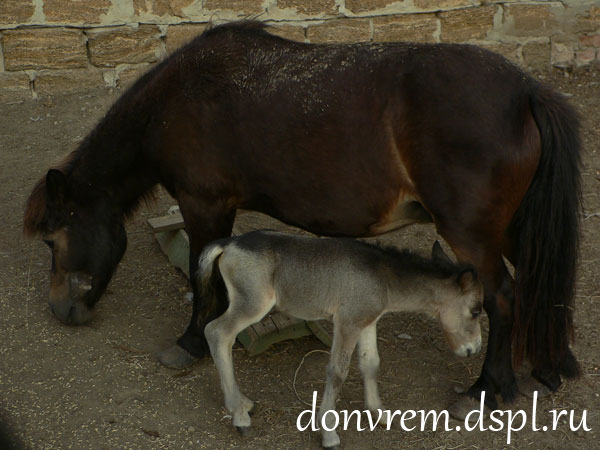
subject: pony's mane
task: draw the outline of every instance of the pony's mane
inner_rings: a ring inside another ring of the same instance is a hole
[[[266,31],[268,25],[260,21],[249,19],[217,25],[210,24],[200,36],[201,37],[208,37],[228,32],[261,35],[268,34]]]
[[[26,237],[31,238],[44,231],[44,221],[47,201],[46,194],[46,176],[44,175],[37,183],[34,187],[26,203],[23,222],[23,232]],[[76,149],[67,155],[63,161],[52,168],[59,170],[66,174],[70,173],[80,153],[80,149]]]

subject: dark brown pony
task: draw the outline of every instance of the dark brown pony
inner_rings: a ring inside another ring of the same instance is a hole
[[[236,208],[256,210],[320,235],[373,236],[415,222],[432,222],[461,261],[474,264],[485,286],[485,309],[491,321],[487,352],[481,376],[469,392],[474,397],[486,390],[488,406],[496,406],[495,393],[510,401],[517,391],[511,358],[531,360],[534,376],[555,391],[564,377],[578,376],[579,367],[569,348],[578,242],[580,193],[578,120],[574,111],[561,96],[529,77],[503,57],[470,45],[405,43],[338,45],[311,45],[287,40],[268,34],[258,22],[242,22],[212,28],[145,74],[128,90],[60,168],[50,170],[34,189],[26,207],[24,227],[26,235],[41,235],[53,249],[50,302],[54,314],[64,323],[77,324],[90,319],[92,308],[105,289],[127,245],[123,221],[159,183],[179,202],[190,239],[190,273],[196,273],[199,253],[208,242],[231,234]],[[226,304],[212,304],[199,297],[198,285],[192,282],[195,297],[192,321],[176,347],[162,356],[166,362],[179,363],[208,354],[203,328],[226,308]],[[503,254],[517,268],[514,281],[503,261]]]

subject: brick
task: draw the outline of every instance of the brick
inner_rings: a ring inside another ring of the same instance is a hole
[[[549,43],[534,43],[536,42],[523,45],[522,52],[523,57],[526,66],[536,69],[547,69],[551,64],[551,47]]]
[[[133,0],[134,14],[138,16],[145,14],[152,14],[161,17],[165,15],[169,15],[179,17],[187,17],[183,11],[184,8],[191,5],[194,0]]]
[[[110,0],[44,0],[43,7],[43,11],[47,21],[51,23],[77,24],[81,23],[88,24],[95,24],[100,23],[100,17],[107,13],[111,5]]]
[[[440,14],[441,22],[441,40],[444,42],[462,42],[474,39],[483,39],[493,27],[493,18],[497,8],[493,6],[485,6],[446,12]]]
[[[301,26],[285,25],[272,25],[268,27],[267,31],[272,34],[296,41],[304,42],[305,38],[305,28]]]
[[[586,65],[595,60],[596,53],[596,49],[592,48],[587,48],[589,49],[586,49],[575,52],[575,59],[577,66]]]
[[[223,10],[229,10],[234,11],[239,15],[251,14],[265,11],[264,5],[264,0],[205,0],[204,3],[203,8],[210,11]]]
[[[569,45],[564,43],[557,42],[553,42],[552,47],[551,60],[553,65],[557,67],[568,67],[572,65],[574,58],[574,52],[573,48]]]
[[[355,13],[359,13],[382,9],[386,7],[395,3],[404,3],[404,0],[346,0],[345,4],[345,8]]]
[[[195,37],[201,34],[206,28],[206,24],[185,24],[183,25],[173,25],[169,26],[166,36],[166,49],[169,54],[190,41]]]
[[[555,15],[552,10],[552,5],[536,5],[517,4],[505,6],[505,21],[513,24],[512,34],[519,36],[534,36],[547,35],[557,27],[558,23]]]
[[[27,30],[10,30],[3,33],[5,69],[10,71],[30,69],[71,68],[79,68],[88,66],[84,35],[78,30],[68,30],[55,28],[47,29],[42,28]]]
[[[30,85],[30,80],[28,75],[22,72],[13,73],[7,72],[2,72],[0,75],[0,103],[4,103],[15,102],[27,99],[31,99],[32,95]]]
[[[60,70],[37,73],[34,82],[35,92],[40,96],[50,96],[60,94],[69,94],[87,91],[101,87],[106,87],[101,71],[97,69],[91,69],[70,70]]]
[[[35,10],[34,0],[2,0],[0,3],[0,23],[5,24],[18,24],[26,22],[31,18]]]
[[[438,20],[434,14],[418,14],[414,15],[405,15],[377,18],[373,19],[373,39],[376,41],[397,41],[420,42],[435,42],[434,34],[436,33],[438,26]]]
[[[301,14],[315,16],[326,14],[335,14],[337,11],[335,3],[335,0],[313,0],[309,1],[303,0],[277,0],[277,7],[281,9],[292,9]]]
[[[440,10],[449,8],[453,8],[465,6],[470,6],[476,3],[475,0],[414,0],[414,4],[416,8],[423,9],[429,9]]]
[[[579,39],[582,44],[586,46],[595,47],[599,47],[600,49],[600,34],[595,34],[597,35],[585,36],[581,36]]]
[[[355,42],[368,41],[370,38],[370,25],[368,19],[342,19],[338,20],[331,20],[319,25],[310,26],[307,30],[307,36],[310,42],[317,43],[346,42]]]
[[[113,67],[119,64],[136,64],[150,62],[156,62],[161,55],[162,49],[160,38],[160,32],[157,26],[150,25],[140,25],[137,30],[127,27],[121,27],[114,29],[97,31],[93,30],[87,32],[88,36],[88,44],[90,55],[91,63],[96,66],[107,67]]]

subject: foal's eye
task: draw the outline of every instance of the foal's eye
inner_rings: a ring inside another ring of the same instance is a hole
[[[54,247],[54,241],[48,240],[44,240],[43,242],[51,249],[55,248]]]
[[[475,319],[479,317],[481,313],[481,311],[472,311],[472,318]]]

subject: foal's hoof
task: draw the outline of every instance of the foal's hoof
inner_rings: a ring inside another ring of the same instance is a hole
[[[164,366],[173,369],[181,370],[190,367],[197,359],[187,351],[178,345],[174,345],[157,353],[157,360]]]
[[[235,427],[240,436],[244,437],[244,438],[249,436],[250,435],[252,430],[251,426],[237,426]]]
[[[457,419],[464,421],[467,417],[469,415],[469,423],[476,423],[479,418],[479,414],[469,414],[472,410],[478,411],[480,408],[480,401],[477,400],[467,395],[463,395],[453,404],[449,407],[448,411],[451,416]],[[484,416],[487,415],[487,406],[484,410]]]
[[[340,444],[336,445],[327,447],[322,447],[326,450],[342,450],[342,446]]]
[[[248,410],[248,415],[252,417],[256,412],[257,410],[257,406],[255,402],[252,407]]]
[[[518,384],[519,392],[526,397],[532,399],[536,390],[538,393],[538,399],[541,399],[550,395],[552,392],[548,387],[531,376],[526,374],[524,377],[518,380]]]

